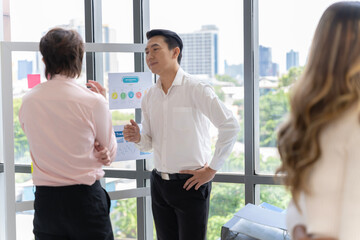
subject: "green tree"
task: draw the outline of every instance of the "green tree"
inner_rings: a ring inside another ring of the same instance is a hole
[[[262,185],[260,187],[260,198],[261,202],[266,202],[275,206],[282,208],[282,209],[286,209],[289,202],[291,198],[291,194],[286,190],[284,186],[280,186]]]
[[[289,69],[288,73],[285,74],[281,76],[280,80],[279,78],[279,83],[280,87],[284,87],[289,86],[296,82],[298,80],[302,73],[304,69],[304,67],[293,67]]]
[[[22,128],[18,117],[20,108],[22,102],[22,98],[15,98],[13,101],[13,113],[14,133],[14,151],[15,159],[19,162],[25,162],[29,163],[30,162],[30,158],[29,149],[27,138]]]
[[[130,119],[134,119],[135,117],[133,113],[124,113],[116,110],[111,112],[112,118],[112,122],[114,126],[117,125],[124,125],[129,123]]]
[[[222,89],[221,86],[214,86],[214,89],[216,94],[222,102],[223,101],[225,100],[225,94]]]
[[[115,238],[126,238],[137,239],[137,219],[136,202],[136,198],[129,198],[131,199],[120,200],[116,201],[116,205],[114,206],[110,216],[112,221],[114,231]]]
[[[276,129],[285,119],[286,115],[289,111],[290,105],[289,107],[288,94],[283,91],[285,90],[279,90],[275,92],[270,92],[267,94],[260,97],[259,105],[260,109],[260,147],[276,147]]]
[[[208,240],[217,240],[221,235],[221,228],[226,222],[230,220],[237,211],[244,207],[245,203],[244,186],[240,184],[218,183],[213,183],[212,192],[210,198],[210,205],[209,214],[208,227],[207,234]]]

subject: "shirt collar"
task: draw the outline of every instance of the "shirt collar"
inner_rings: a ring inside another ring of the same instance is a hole
[[[59,74],[55,74],[57,75],[54,75],[50,81],[55,80],[65,81],[69,81],[73,82],[76,80],[73,78],[71,78],[67,76]]]
[[[179,68],[172,84],[172,86],[180,86],[182,85],[182,81],[185,74],[185,72],[180,66]],[[156,83],[157,87],[161,89],[162,89],[161,82],[161,80],[160,77]]]

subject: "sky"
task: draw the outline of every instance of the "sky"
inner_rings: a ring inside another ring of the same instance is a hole
[[[201,29],[202,25],[214,24],[219,28],[219,72],[223,73],[225,60],[230,64],[243,64],[243,1],[239,0],[176,0],[150,0],[150,28],[166,28],[181,33],[190,33]],[[300,60],[300,65],[304,65],[316,26],[322,14],[327,7],[337,0],[259,0],[259,44],[272,49],[273,62],[280,64],[280,73],[285,72],[286,62],[286,53],[292,49],[299,52]],[[43,33],[53,26],[64,24],[68,24],[71,19],[76,19],[81,22],[84,18],[84,0],[10,0],[10,12],[12,32],[12,41],[39,41]],[[132,0],[102,0],[102,23],[116,30],[116,42],[133,43],[132,24]]]

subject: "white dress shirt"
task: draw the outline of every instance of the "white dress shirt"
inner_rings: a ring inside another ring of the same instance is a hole
[[[155,167],[158,171],[170,173],[177,173],[182,170],[194,170],[203,166],[211,161],[209,166],[215,170],[219,169],[230,154],[237,137],[239,126],[237,121],[230,110],[226,108],[209,85],[199,81],[179,68],[172,85],[169,89],[167,94],[162,90],[161,79],[152,87],[144,97],[142,101],[142,124],[141,141],[136,145],[143,151],[148,151],[153,150],[154,154],[154,163]],[[218,130],[218,139],[216,143],[214,155],[211,160],[211,146],[209,130],[210,126],[210,120]]]
[[[359,121],[360,109],[355,106],[344,113],[337,119],[328,125],[321,131],[319,139],[321,151],[321,155],[311,171],[309,178],[310,194],[304,194],[304,199],[299,202],[300,207],[303,211],[302,216],[298,213],[293,217],[289,216],[288,221],[288,226],[292,227],[297,223],[305,223],[308,233],[318,237],[324,236],[331,237],[341,240],[351,240],[360,239],[360,233],[359,229],[360,219],[360,208],[356,201],[360,198],[360,191],[358,187],[360,180],[360,125]]]

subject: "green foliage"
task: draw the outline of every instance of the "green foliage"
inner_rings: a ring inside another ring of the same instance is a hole
[[[225,94],[222,89],[221,86],[214,86],[214,90],[217,96],[218,96],[221,101],[224,101],[225,99]]]
[[[217,215],[210,217],[208,221],[207,232],[207,239],[210,240],[217,240],[220,238],[221,234],[221,229],[224,224],[231,219],[233,215],[231,214],[230,214],[226,216],[217,216]]]
[[[260,147],[276,147],[276,130],[279,125],[285,120],[286,115],[289,111],[290,108],[288,98],[288,93],[286,93],[282,90],[279,90],[275,92],[270,92],[267,94],[260,97],[259,105],[260,109]]]
[[[111,116],[112,114],[112,122],[114,126],[117,125],[124,125],[129,123],[130,119],[134,119],[135,121],[135,117],[133,113],[123,113],[119,111],[112,111]]]
[[[243,109],[244,104],[244,100],[242,99],[237,99],[239,100],[234,100],[233,105],[239,106],[239,107]]]
[[[286,190],[284,186],[279,186],[261,185],[260,188],[260,198],[261,202],[266,202],[275,206],[279,207],[283,209],[286,209],[289,202],[291,198],[291,194]]]
[[[137,237],[137,219],[136,202],[136,198],[130,198],[132,199],[120,200],[116,201],[116,204],[114,208],[111,213],[111,218],[114,231],[114,234],[115,238],[131,238],[136,239]]]
[[[28,142],[26,136],[21,127],[21,125],[18,116],[22,100],[21,98],[17,98],[13,100],[13,112],[14,132],[14,151],[15,159],[19,162],[25,162],[29,163],[30,159],[28,158],[30,157],[29,150]]]
[[[238,153],[232,152],[229,157],[224,163],[221,169],[224,172],[239,172],[244,171],[244,153]]]
[[[217,75],[219,74],[215,75],[215,78],[219,81],[232,83],[236,86],[240,86],[239,82],[237,80],[230,76],[225,74],[223,75]]]
[[[262,155],[261,157],[260,155],[260,165],[261,173],[264,174],[274,174],[276,170],[280,165],[281,162],[279,158],[271,156],[264,160]]]
[[[240,184],[226,183],[213,183],[212,194],[211,192],[210,201],[209,218],[208,222],[207,239],[210,240],[216,240],[220,237],[221,233],[221,227],[228,221],[233,217],[233,214],[240,210],[245,204],[244,185]]]
[[[279,83],[280,87],[284,87],[289,86],[296,82],[296,80],[298,80],[302,73],[304,69],[304,67],[293,67],[289,69],[288,73],[285,74],[281,76],[280,80],[279,78]]]

